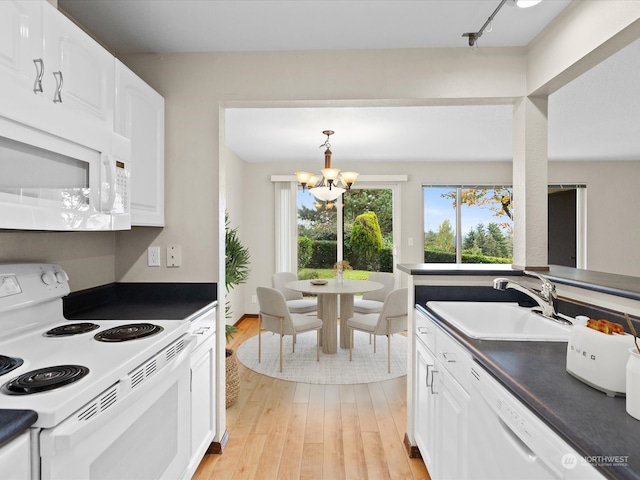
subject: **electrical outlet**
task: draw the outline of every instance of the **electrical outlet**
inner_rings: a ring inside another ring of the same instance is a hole
[[[156,246],[151,246],[149,247],[148,248],[148,266],[151,267],[160,267],[161,265],[160,254],[160,247]]]
[[[253,304],[257,303],[257,295],[252,295],[251,298],[251,303],[253,303]]]
[[[181,246],[167,246],[167,267],[181,267]]]

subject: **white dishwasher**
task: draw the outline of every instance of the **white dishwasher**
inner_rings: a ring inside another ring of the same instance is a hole
[[[474,480],[496,480],[591,479],[601,479],[605,477],[586,461],[493,377],[474,361],[472,365],[469,387],[470,400],[469,407],[469,462],[468,471],[472,473]]]

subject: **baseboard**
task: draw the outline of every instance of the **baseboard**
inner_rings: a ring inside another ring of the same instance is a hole
[[[229,439],[229,435],[228,430],[225,430],[224,434],[219,442],[212,442],[206,452],[206,454],[221,454],[226,446]]]
[[[248,319],[258,319],[260,315],[256,314],[245,314],[233,325],[237,327],[243,320]]]
[[[404,439],[404,445],[408,455],[411,458],[422,458],[421,454],[417,446],[416,445],[412,445],[408,438],[407,434],[405,434]]]

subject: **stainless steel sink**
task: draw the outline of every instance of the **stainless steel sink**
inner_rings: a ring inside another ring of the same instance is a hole
[[[553,341],[566,342],[569,338],[571,326],[561,324],[544,317],[528,308],[521,307],[516,303],[490,302],[434,301],[427,303],[427,307],[458,329],[471,338],[491,340],[522,341]]]

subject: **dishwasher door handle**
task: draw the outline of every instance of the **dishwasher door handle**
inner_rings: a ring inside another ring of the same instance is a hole
[[[513,443],[524,455],[528,461],[533,462],[537,461],[538,457],[536,453],[513,431],[509,425],[505,423],[502,419],[498,417],[499,423],[505,432],[508,437]]]

